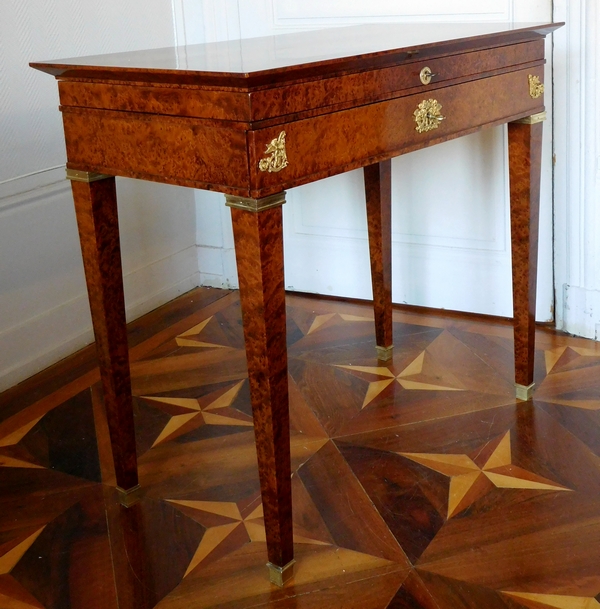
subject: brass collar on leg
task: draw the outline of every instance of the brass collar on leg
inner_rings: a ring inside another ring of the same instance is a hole
[[[542,111],[544,112],[538,113],[512,122],[522,124],[534,124],[542,122],[546,120],[547,116],[547,111]]]
[[[71,169],[67,168],[66,171],[66,178],[73,181],[83,182],[88,183],[105,179],[112,177],[114,176],[111,176],[99,173]]]
[[[285,191],[262,198],[256,199],[230,195],[225,194],[226,202],[226,206],[252,212],[258,212],[285,204]]]

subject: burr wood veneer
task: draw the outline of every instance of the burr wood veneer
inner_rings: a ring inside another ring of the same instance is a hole
[[[224,192],[231,206],[270,566],[273,580],[281,585],[292,572],[293,554],[281,208],[285,189],[364,166],[378,353],[382,361],[392,358],[390,185],[392,157],[496,125],[509,123],[516,379],[521,396],[526,398],[532,386],[541,134],[543,111],[544,39],[558,24],[497,24],[368,25],[264,38],[37,63],[31,65],[58,78],[67,151],[98,350],[118,483],[125,501],[137,482],[114,182],[114,175],[144,179]]]

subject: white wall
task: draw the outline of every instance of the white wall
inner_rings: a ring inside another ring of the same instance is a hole
[[[56,82],[52,77],[27,67],[30,61],[171,45],[175,42],[174,12],[171,0],[54,0],[3,0],[0,21],[0,390],[10,386],[91,342],[93,337],[69,183],[64,178],[65,153]],[[123,259],[128,317],[135,317],[194,287],[198,282],[194,224],[195,220],[194,198],[191,190],[128,180],[117,180],[122,232]]]
[[[506,127],[501,127],[393,159],[393,301],[419,305],[507,316],[512,316],[511,274]],[[370,299],[371,291],[362,171],[356,171],[288,191],[284,214],[286,289]],[[215,0],[183,0],[187,8],[202,6],[203,14],[211,16],[210,26],[203,35],[206,40],[267,35],[300,29],[334,26],[367,21],[551,21],[552,13],[551,0],[459,0],[452,2],[433,0],[425,4],[407,0],[378,0],[368,3],[357,0],[343,0],[333,3],[311,0],[231,0],[225,4]],[[229,215],[219,194],[197,192],[199,263],[202,283],[215,286],[237,285]],[[541,229],[537,319],[545,321],[552,320],[554,305],[552,255],[552,110],[549,102],[550,119],[545,125],[541,212]],[[201,37],[202,21],[185,21],[187,38]],[[547,100],[552,99],[551,65],[547,65]],[[547,44],[547,57],[552,58],[551,39]]]
[[[566,26],[557,31],[547,48],[553,61],[552,105],[549,94],[547,104],[555,114],[545,126],[546,142],[553,129],[554,170],[546,157],[544,166],[545,182],[542,206],[542,229],[548,237],[540,245],[540,259],[554,264],[543,268],[538,297],[543,309],[538,308],[538,319],[546,320],[554,317],[558,328],[574,334],[600,339],[600,122],[597,117],[600,104],[600,81],[597,76],[600,44],[600,11],[595,0],[508,0],[485,2],[461,0],[454,3],[437,0],[427,4],[426,9],[434,19],[447,20],[469,18],[467,14],[459,15],[470,7],[474,15],[485,19],[508,18],[517,21],[544,18],[567,22]],[[191,17],[178,27],[191,42],[266,35],[289,28],[322,26],[330,24],[368,20],[370,14],[376,20],[404,12],[403,20],[417,20],[424,5],[407,0],[379,0],[368,3],[348,0],[332,3],[309,0],[178,0],[181,10]],[[218,194],[197,192],[199,260],[202,280],[205,285],[237,285],[229,214],[222,204],[222,197]],[[291,222],[302,224],[302,202],[296,205],[292,194],[292,202],[284,207],[288,227]],[[507,250],[506,223],[495,227],[504,231],[502,250]],[[493,262],[502,266],[508,282],[507,257]],[[396,230],[395,260],[399,260],[398,249],[408,245],[400,244]],[[319,291],[315,277],[319,274],[312,272],[312,291]],[[478,303],[480,310],[492,311],[488,304]],[[296,262],[286,255],[287,270]],[[510,314],[505,301],[501,314]],[[311,286],[301,285],[299,289],[311,290]],[[431,247],[431,243],[422,243],[419,247]],[[362,255],[363,274],[367,272]],[[479,145],[486,146],[484,135]],[[310,206],[310,196],[303,201]],[[484,260],[484,271],[490,260]],[[326,15],[319,20],[314,15]]]
[[[555,176],[555,240],[556,312],[557,326],[570,333],[600,340],[600,123],[597,112],[600,105],[600,81],[597,76],[600,65],[600,11],[596,0],[555,0],[555,19],[567,23],[555,36],[555,93],[556,97]]]

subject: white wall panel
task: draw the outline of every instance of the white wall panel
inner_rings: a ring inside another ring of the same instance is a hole
[[[0,159],[0,182],[64,162],[64,145],[62,140],[60,115],[56,111],[58,100],[56,82],[49,75],[30,69],[27,64],[31,61],[173,45],[173,27],[171,1],[167,0],[105,0],[98,2],[87,0],[58,0],[51,2],[40,0],[3,0],[0,21],[0,112]]]
[[[280,21],[296,19],[307,20],[360,18],[360,20],[381,18],[400,17],[404,20],[413,17],[427,17],[428,20],[447,21],[451,18],[457,18],[464,19],[465,15],[474,14],[481,18],[508,19],[511,5],[510,0],[463,0],[452,2],[445,0],[430,0],[426,3],[409,0],[377,0],[377,2],[359,2],[355,0],[338,0],[334,2],[324,2],[320,0],[273,0],[273,6],[276,21]]]
[[[392,182],[392,198],[400,203],[395,207],[392,222],[392,240],[399,243],[504,251],[507,246],[507,233],[504,192],[507,168],[504,132],[502,128],[489,130],[392,159],[394,175],[399,178]],[[364,186],[362,170],[330,178],[327,183],[317,182],[290,191],[287,196],[288,201],[294,201],[301,195],[303,203],[295,217],[293,229],[295,233],[337,237],[367,238]],[[326,183],[329,193],[325,202],[321,195]],[[480,197],[482,192],[486,193],[485,200]],[[465,180],[465,166],[469,180]]]
[[[512,315],[506,128],[500,127],[393,160],[393,301],[508,316]],[[289,289],[369,299],[371,293],[362,171],[357,171],[289,191],[284,209],[286,284]],[[553,17],[551,0],[496,0],[416,3],[403,0],[374,0],[369,3],[352,0],[321,2],[314,0],[239,0],[239,31],[242,38],[369,21],[550,21]],[[545,124],[545,140],[543,153],[540,254],[537,319],[547,321],[553,318],[552,217],[552,69],[550,60],[545,74],[549,119]],[[219,286],[219,270],[234,266],[233,249],[208,242],[215,238],[199,225],[200,260],[213,271],[202,280]],[[229,10],[220,9],[217,0],[202,1],[221,25],[206,34],[213,39],[227,39],[231,22],[236,23]],[[220,220],[223,234],[230,232],[229,220],[219,210],[223,203],[218,197],[197,192],[198,206],[207,205]],[[233,274],[223,271],[222,286],[230,282]],[[547,58],[552,59],[552,40],[547,41]],[[215,252],[221,247],[221,265]]]
[[[567,25],[555,34],[556,93],[555,208],[556,253],[555,260],[557,292],[556,304],[558,327],[570,333],[600,340],[600,122],[597,117],[600,103],[600,82],[598,75],[600,32],[600,11],[595,0],[556,0],[555,5],[555,17],[557,21],[565,21]]]
[[[100,2],[89,0],[20,1],[3,0],[0,21],[0,391],[90,342],[93,337],[69,183],[64,178],[65,149],[55,78],[28,67],[30,61],[166,46],[174,44],[176,11],[170,0],[104,0]],[[198,284],[194,197],[191,190],[129,180],[117,180],[127,311],[131,320]]]
[[[502,308],[510,305],[509,227],[506,206],[506,141],[504,128],[496,128],[393,159],[393,199],[392,232],[393,254],[393,301],[461,310],[478,310],[501,315],[507,314]],[[348,297],[371,299],[363,176],[360,170],[288,191],[289,205],[285,207],[286,285],[289,289],[323,293],[343,292]]]
[[[500,127],[393,159],[393,300],[398,302],[508,316],[512,315],[506,128]],[[289,289],[370,299],[371,293],[362,171],[356,171],[289,191],[284,209],[286,285]],[[508,21],[552,20],[551,0],[470,1],[417,3],[400,0],[318,2],[314,0],[240,0],[240,34],[244,37],[367,21]],[[543,163],[540,257],[537,319],[550,320],[553,314],[551,118],[547,123]],[[551,65],[546,71],[547,99],[551,99]],[[222,251],[229,267],[233,253]],[[549,40],[546,55],[551,58],[551,44]]]
[[[87,344],[93,340],[92,330],[70,187],[66,179],[55,184],[3,199],[0,208],[0,271],[0,390],[6,388]],[[134,318],[193,288],[198,284],[196,251],[193,229],[195,219],[194,208],[188,191],[176,187],[119,179],[117,184],[124,265],[124,280],[128,319]]]

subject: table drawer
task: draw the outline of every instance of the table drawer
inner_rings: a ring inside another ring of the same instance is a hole
[[[543,111],[543,95],[531,97],[529,77],[536,77],[543,82],[543,65],[530,69],[522,70],[438,89],[429,93],[422,93],[293,122],[250,132],[249,137],[252,197],[258,197],[405,153],[409,151],[473,132],[484,126],[498,124]],[[428,131],[418,132],[415,112],[421,103],[431,99],[436,101],[444,118]],[[284,138],[287,163],[282,169],[281,142]]]
[[[256,121],[303,112],[326,113],[336,106],[364,104],[389,98],[427,91],[459,82],[480,78],[491,73],[518,69],[517,66],[544,62],[544,40],[523,43],[449,56],[424,59],[381,69],[289,85],[284,87],[270,88],[250,93],[250,119]],[[429,84],[424,84],[419,75],[427,67],[433,75]]]

